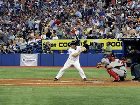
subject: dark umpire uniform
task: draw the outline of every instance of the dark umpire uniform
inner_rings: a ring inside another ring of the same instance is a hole
[[[131,57],[132,62],[131,69],[131,75],[135,77],[136,78],[134,78],[131,80],[138,81],[140,82],[140,52],[138,50],[134,50],[134,51],[131,56],[132,58]]]

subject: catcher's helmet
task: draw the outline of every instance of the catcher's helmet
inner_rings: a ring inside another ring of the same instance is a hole
[[[108,57],[114,57],[116,56],[112,53],[108,55],[106,56]]]

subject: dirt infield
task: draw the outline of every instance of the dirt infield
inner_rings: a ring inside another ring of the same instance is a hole
[[[96,79],[84,81],[76,79],[68,79],[64,80],[54,81],[50,79],[0,79],[0,86],[140,86],[140,82],[128,80],[121,82],[111,82],[113,81],[109,79],[99,80]]]

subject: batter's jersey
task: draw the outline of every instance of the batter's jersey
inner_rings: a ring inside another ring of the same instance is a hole
[[[76,50],[71,48],[70,47],[68,51],[69,55],[68,59],[69,59],[73,61],[78,61],[79,59],[79,55],[76,57],[71,56],[75,53],[77,53],[81,50],[81,46],[76,46]]]

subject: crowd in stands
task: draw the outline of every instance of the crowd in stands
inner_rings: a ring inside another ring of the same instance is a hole
[[[129,0],[126,2],[122,2],[115,4],[110,3],[109,5],[106,5],[105,0],[0,0],[0,52],[5,53],[19,53],[23,52],[28,53],[42,53],[41,40],[44,39],[50,39],[54,40],[61,39],[75,39],[75,34],[81,39],[107,39],[112,38],[110,39],[121,38],[140,38],[140,0]]]

